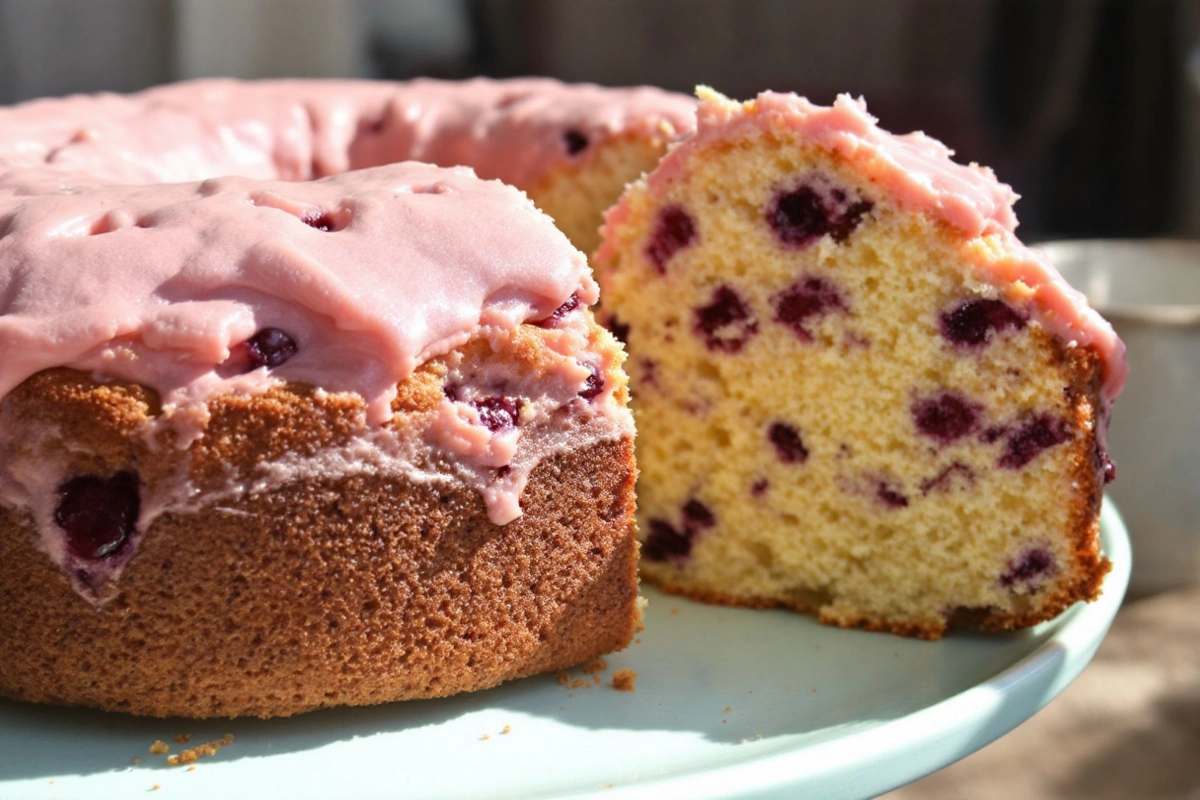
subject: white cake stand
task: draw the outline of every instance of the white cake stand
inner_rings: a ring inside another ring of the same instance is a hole
[[[868,798],[918,779],[988,744],[1026,720],[1064,689],[1088,664],[1117,612],[1130,572],[1128,535],[1115,509],[1106,502],[1102,517],[1103,547],[1114,564],[1099,602],[1074,607],[1057,620],[1026,631],[1005,635],[957,634],[935,643],[819,626],[810,616],[706,606],[648,590],[647,629],[630,649],[609,658],[600,683],[576,670],[569,677],[589,686],[573,688],[545,675],[477,694],[379,707],[318,712],[287,720],[212,722],[146,720],[121,715],[0,702],[0,796],[9,800],[32,798],[131,798],[158,786],[155,798],[406,798],[604,798],[702,799],[707,798]],[[233,732],[235,743],[187,771],[146,750],[158,738],[180,751],[175,735],[193,733],[192,744],[217,738]],[[611,689],[611,674],[622,667],[638,671],[635,693]]]

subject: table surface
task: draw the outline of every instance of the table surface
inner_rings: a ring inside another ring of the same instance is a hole
[[[1015,798],[1058,798],[1062,800],[1129,800],[1200,800],[1200,586],[1125,603],[1091,666],[1057,699],[1023,726],[977,753],[921,781],[883,796],[883,800],[1008,800]]]

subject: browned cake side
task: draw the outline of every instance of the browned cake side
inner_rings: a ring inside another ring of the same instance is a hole
[[[626,434],[547,457],[535,468],[521,496],[522,516],[503,526],[491,523],[479,492],[459,482],[417,482],[397,474],[368,473],[289,483],[259,494],[215,500],[192,512],[168,512],[151,523],[105,604],[95,607],[77,592],[64,572],[41,550],[31,516],[4,506],[0,516],[0,696],[40,702],[84,705],[154,716],[284,716],[324,707],[432,697],[491,687],[502,681],[574,665],[625,646],[640,627],[637,587],[632,437]],[[202,490],[290,454],[334,445],[355,431],[363,408],[356,396],[325,395],[295,384],[250,398],[226,397],[214,402],[206,434],[187,451],[149,444],[136,431],[158,408],[154,394],[135,386],[99,383],[67,369],[35,375],[4,401],[18,424],[56,426],[71,445],[71,470],[105,475],[135,463],[144,487],[169,479],[183,451],[190,453],[190,479]],[[444,366],[437,360],[418,369],[393,404],[401,426],[441,398]],[[541,333],[527,325],[512,347],[495,355],[479,343],[461,351],[536,369]],[[600,352],[617,346],[596,328]]]

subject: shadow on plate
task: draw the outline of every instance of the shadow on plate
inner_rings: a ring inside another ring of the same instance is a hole
[[[766,755],[803,743],[818,743],[873,724],[906,716],[988,680],[1040,648],[1061,622],[1018,633],[995,635],[961,633],[935,643],[821,626],[811,617],[783,611],[758,611],[707,606],[649,591],[647,630],[627,651],[609,656],[599,684],[577,669],[567,677],[587,684],[573,689],[553,675],[536,676],[480,693],[364,708],[330,709],[287,719],[212,721],[146,719],[120,714],[0,701],[0,781],[127,770],[137,756],[143,767],[167,769],[164,757],[147,753],[152,741],[163,740],[176,752],[186,747],[172,740],[179,734],[193,734],[189,747],[233,732],[236,742],[203,762],[209,763],[317,750],[330,744],[383,735],[437,735],[440,727],[462,727],[478,714],[481,734],[485,718],[541,719],[574,729],[686,732],[732,747],[750,743]],[[1047,693],[1062,660],[1051,659],[1024,691]],[[612,672],[627,668],[637,670],[636,692],[618,692],[610,686]]]

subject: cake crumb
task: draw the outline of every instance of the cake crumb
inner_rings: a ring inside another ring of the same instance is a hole
[[[175,766],[193,763],[203,756],[215,755],[220,749],[233,743],[234,739],[233,735],[227,733],[220,739],[199,745],[167,758],[168,765]]]
[[[606,660],[601,657],[590,662],[583,667],[582,670],[585,674],[594,674],[606,670],[608,667]]]
[[[614,784],[610,783],[604,783],[600,785],[601,790],[602,789],[609,789],[613,788]]]
[[[641,637],[638,637],[634,639],[634,643],[637,644],[641,644],[642,642],[643,641],[639,638]]]
[[[669,613],[673,616],[678,615],[679,612],[677,608],[671,608]]]
[[[189,743],[193,736],[193,734],[189,733],[187,734],[179,734],[174,737],[174,741],[180,744],[185,744]]]
[[[573,689],[586,688],[589,683],[584,679],[580,678],[574,680],[570,683],[569,688]]]
[[[480,737],[480,741],[485,741],[490,739],[490,735],[486,733]]]
[[[152,754],[165,754],[169,752],[169,745],[160,740],[156,740],[149,748],[149,752]]]
[[[151,786],[151,791],[157,791],[161,789],[161,784],[156,783]]]
[[[626,691],[630,692],[635,691],[635,683],[637,676],[636,671],[631,669],[621,669],[613,673],[612,682],[613,687],[619,691]]]
[[[134,758],[133,756],[132,763],[135,765],[140,765],[141,761],[140,757],[135,756]]]
[[[511,733],[511,725],[505,725],[501,732],[502,735],[506,735],[510,733]]]
[[[558,683],[565,685],[569,685],[571,679],[567,672],[560,672],[557,677]]]
[[[726,706],[723,710],[727,713],[732,711],[732,707],[730,706]]]
[[[188,773],[189,772],[193,772],[197,769],[195,765],[192,765],[187,768]]]

